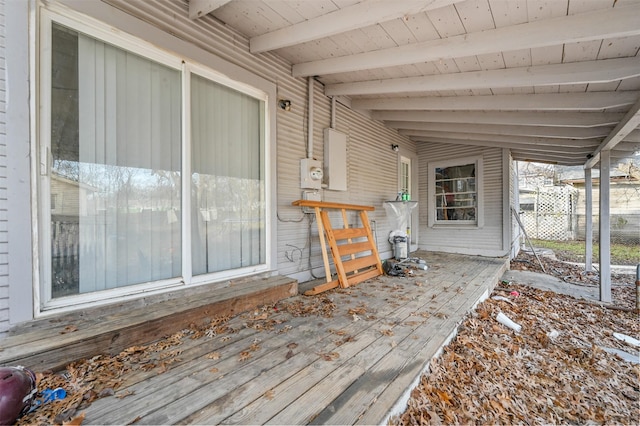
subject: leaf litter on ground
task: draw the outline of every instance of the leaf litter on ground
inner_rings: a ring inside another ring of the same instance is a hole
[[[458,335],[430,365],[429,372],[423,375],[418,386],[413,390],[405,412],[390,419],[389,423],[395,425],[436,424],[638,424],[640,402],[640,367],[604,350],[610,348],[623,351],[638,359],[640,350],[613,336],[615,332],[638,337],[640,331],[637,313],[610,309],[596,305],[578,303],[575,298],[516,284],[510,284],[521,295],[516,299],[504,291],[496,291],[493,298],[486,299],[460,326]],[[518,334],[495,320],[500,311],[523,327]]]

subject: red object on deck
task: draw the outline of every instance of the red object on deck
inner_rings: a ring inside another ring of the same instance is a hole
[[[33,372],[23,367],[20,366],[16,367],[0,367],[0,425],[12,425],[20,415],[25,413],[30,407],[33,399],[36,393],[36,380]]]

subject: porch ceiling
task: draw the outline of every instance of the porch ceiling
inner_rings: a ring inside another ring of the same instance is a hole
[[[271,50],[292,63],[292,76],[300,77],[313,76],[325,86],[325,93],[366,114],[420,143],[446,143],[479,146],[497,146],[510,149],[514,159],[591,167],[597,164],[600,150],[611,150],[612,161],[629,157],[640,151],[640,0],[312,0],[189,0],[190,15],[194,20],[209,14],[249,37],[251,51],[257,55]]]

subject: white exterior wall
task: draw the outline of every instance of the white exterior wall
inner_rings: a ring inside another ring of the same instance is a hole
[[[420,238],[419,247],[425,250],[489,256],[505,256],[510,252],[504,232],[509,232],[508,218],[504,218],[506,209],[504,203],[509,203],[508,186],[502,181],[509,178],[509,170],[505,165],[505,154],[501,148],[485,148],[470,146],[443,144],[425,142],[417,146],[420,167],[419,172],[420,184],[427,183],[420,186]],[[428,163],[476,156],[482,157],[484,174],[483,178],[484,192],[484,225],[481,227],[437,225],[429,228],[427,221],[428,208],[433,208],[427,198],[428,172]],[[505,226],[503,220],[507,221]]]
[[[272,53],[256,55],[249,54],[249,40],[242,35],[235,33],[208,16],[194,21],[188,18],[188,3],[181,4],[165,0],[159,2],[162,6],[151,6],[146,2],[132,2],[125,0],[104,0],[113,5],[218,56],[277,84],[277,98],[290,100],[292,105],[290,112],[277,108],[276,140],[277,150],[277,267],[279,273],[304,281],[312,279],[309,266],[309,236],[311,232],[311,266],[314,276],[324,276],[324,269],[315,220],[309,225],[310,215],[302,215],[300,208],[291,206],[291,202],[301,198],[300,177],[300,159],[307,157],[307,132],[308,79],[291,77],[291,65]],[[336,102],[335,130],[347,134],[347,191],[321,190],[324,201],[371,205],[377,209],[368,216],[374,222],[379,250],[383,257],[391,256],[391,247],[387,240],[390,229],[382,202],[395,199],[398,186],[398,153],[391,150],[391,144],[398,144],[401,152],[415,153],[415,143],[391,130]],[[323,95],[323,85],[314,81],[314,93],[313,158],[323,161],[323,129],[330,127],[331,99]],[[349,221],[355,224],[355,216]]]
[[[0,178],[4,181],[0,203],[0,252],[2,256],[0,263],[0,292],[5,297],[0,297],[0,310],[3,319],[0,331],[5,331],[10,325],[33,318],[33,276],[31,198],[30,136],[31,132],[29,79],[29,1],[4,1],[1,2],[4,22],[2,29],[2,68],[3,94],[2,127],[0,146],[5,152],[0,158]]]
[[[8,246],[8,234],[7,211],[8,207],[7,196],[7,187],[6,124],[6,85],[5,34],[5,0],[0,0],[0,334],[6,331],[9,325],[9,311]]]
[[[510,158],[506,152],[498,148],[483,148],[414,142],[352,110],[343,104],[335,102],[335,129],[347,135],[347,191],[322,191],[324,201],[371,205],[377,209],[369,214],[382,258],[391,257],[391,246],[387,240],[391,227],[382,202],[395,199],[398,188],[399,155],[418,158],[413,164],[418,186],[411,199],[419,201],[419,249],[501,257],[509,253],[510,234],[507,205],[512,182],[508,182]],[[276,109],[276,135],[275,188],[277,200],[272,212],[277,230],[274,249],[276,272],[304,281],[324,274],[316,223],[290,203],[300,198],[300,159],[307,156],[307,79],[291,77],[291,65],[272,53],[250,55],[248,39],[209,17],[193,21],[188,18],[188,1],[160,0],[155,2],[119,0],[89,1],[59,0],[59,2],[164,48],[188,43],[194,49],[184,53],[191,56],[196,51],[214,55],[276,85],[277,98],[291,100],[291,111]],[[4,25],[0,29],[0,139],[0,334],[10,324],[32,318],[33,266],[31,236],[32,226],[30,160],[29,72],[28,1],[12,1],[10,5],[11,15],[7,22],[13,30],[6,56],[13,69],[5,71]],[[480,155],[484,163],[484,227],[477,229],[428,228],[427,223],[427,179],[429,162]],[[323,85],[314,81],[313,157],[323,161],[323,129],[330,127],[331,101],[323,93]],[[6,89],[11,89],[12,105],[6,104]],[[0,19],[4,19],[4,0],[0,0]],[[391,144],[399,144],[399,152],[392,151]],[[358,219],[354,215],[348,219],[355,226]],[[6,146],[6,140],[16,141],[10,148]]]
[[[398,144],[401,148],[414,152],[415,144],[377,122],[372,121],[336,101],[336,130],[347,135],[347,191],[322,191],[324,201],[375,206],[375,211],[368,214],[375,232],[379,252],[383,258],[391,257],[391,246],[386,239],[391,229],[382,202],[395,199],[398,185],[397,166],[398,153],[391,151],[391,144]],[[299,161],[306,156],[306,140],[305,97],[295,99],[279,90],[281,97],[292,100],[293,108],[288,112],[278,111],[278,267],[280,273],[305,281],[312,278],[309,272],[309,229],[311,233],[311,260],[314,276],[324,276],[323,262],[318,237],[317,225],[312,215],[303,215],[299,208],[291,206],[291,202],[301,198]],[[318,160],[323,161],[323,129],[330,126],[330,100],[322,94],[322,86],[315,82],[313,156]],[[357,224],[355,217],[349,217],[351,224]],[[314,223],[308,223],[312,217]],[[338,217],[336,223],[342,223]]]
[[[276,230],[274,249],[276,272],[304,281],[312,278],[309,264],[317,276],[324,274],[315,220],[310,222],[310,216],[291,206],[291,202],[301,197],[299,162],[307,153],[307,79],[292,78],[290,64],[273,54],[250,55],[248,39],[209,17],[193,21],[188,18],[188,3],[163,0],[153,3],[122,0],[86,1],[60,0],[59,3],[169,50],[174,46],[188,46],[180,53],[196,58],[211,54],[276,85],[277,99],[289,99],[292,103],[291,112],[276,108],[276,127],[275,186],[277,202],[272,211]],[[29,55],[33,53],[29,36],[30,19],[34,16],[28,1],[13,1],[7,7],[11,29],[7,54],[11,68],[6,74],[12,97],[5,120],[4,107],[6,98],[2,90],[0,156],[0,333],[10,325],[33,318],[33,285],[37,262],[32,242],[36,202],[30,155],[36,149],[30,138],[33,128],[30,100],[35,98],[30,85]],[[379,249],[383,257],[392,255],[387,238],[390,228],[382,203],[395,197],[398,187],[398,154],[415,156],[415,143],[339,103],[336,102],[335,129],[347,135],[347,191],[322,191],[324,201],[372,205],[377,209],[369,214],[376,235]],[[323,93],[322,84],[315,82],[314,87],[314,135],[313,156],[319,160],[323,158],[323,129],[330,126],[331,101]],[[400,153],[391,150],[391,143],[400,145]],[[3,156],[7,139],[14,142]],[[309,230],[311,233],[311,259],[309,263]],[[349,218],[350,224],[356,224],[358,219],[354,216]],[[10,123],[5,136],[4,123]],[[12,165],[6,174],[7,164]]]

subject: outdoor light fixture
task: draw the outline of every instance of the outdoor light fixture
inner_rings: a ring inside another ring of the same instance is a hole
[[[397,144],[391,144],[391,148],[394,152],[398,152],[399,150],[399,145]]]
[[[279,107],[284,110],[286,111],[290,111],[291,109],[291,101],[289,100],[279,100]]]

